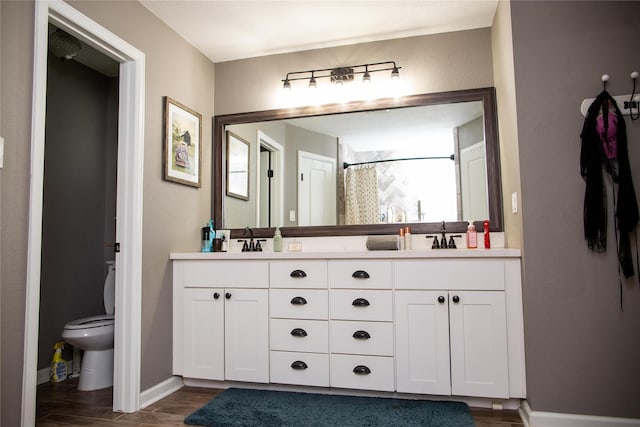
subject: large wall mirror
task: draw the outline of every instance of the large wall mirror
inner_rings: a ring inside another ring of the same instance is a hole
[[[231,230],[234,238],[246,227],[251,227],[257,236],[272,236],[274,226],[281,227],[284,236],[314,236],[380,234],[397,234],[400,227],[410,225],[414,233],[439,232],[443,220],[449,232],[465,232],[467,223],[490,219],[491,231],[503,231],[500,169],[495,96],[494,88],[477,89],[410,96],[400,98],[214,116],[213,187],[213,212],[216,225]],[[249,197],[242,199],[226,196],[227,141],[230,135],[246,142],[249,148]]]

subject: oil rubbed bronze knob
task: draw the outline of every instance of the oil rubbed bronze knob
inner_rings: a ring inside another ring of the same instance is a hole
[[[442,304],[443,303],[445,302],[445,297],[443,296],[439,296],[438,298],[438,302]]]
[[[226,300],[227,299],[230,299],[232,295],[230,295],[232,294],[227,292],[225,295]]]
[[[220,296],[221,295],[217,292],[216,291],[213,295],[214,300],[215,299],[218,299]]]
[[[459,296],[455,295],[452,299],[454,303],[458,303],[460,300]]]

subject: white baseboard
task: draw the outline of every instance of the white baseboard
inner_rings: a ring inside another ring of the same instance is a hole
[[[141,392],[140,397],[140,409],[144,408],[158,401],[183,387],[183,382],[181,377],[173,376],[158,384]]]
[[[583,415],[536,411],[532,411],[527,401],[524,401],[519,412],[526,427],[640,427],[640,419],[608,417]]]

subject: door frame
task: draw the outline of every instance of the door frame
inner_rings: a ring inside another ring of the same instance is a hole
[[[119,90],[117,195],[116,208],[116,241],[120,243],[122,252],[114,254],[117,266],[115,303],[117,312],[114,328],[114,370],[113,411],[134,412],[140,408],[140,392],[142,237],[145,74],[145,54],[61,0],[35,1],[33,91],[31,137],[31,173],[29,203],[24,352],[22,391],[21,424],[25,426],[35,425],[40,297],[44,160],[47,79],[48,22],[52,23],[120,63]]]

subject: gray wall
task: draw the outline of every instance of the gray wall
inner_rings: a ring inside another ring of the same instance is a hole
[[[522,192],[524,275],[524,292],[528,399],[533,410],[624,417],[640,417],[640,338],[640,289],[637,276],[624,283],[624,311],[621,311],[611,207],[607,254],[597,254],[589,251],[583,237],[582,212],[585,185],[579,174],[580,133],[584,119],[579,111],[581,100],[596,96],[602,89],[600,75],[610,73],[609,92],[615,95],[630,94],[632,84],[629,73],[640,68],[640,55],[637,44],[640,27],[640,2],[566,2],[516,1],[511,4]],[[636,192],[640,187],[640,123],[627,120],[630,159]]]
[[[115,182],[107,182],[107,177],[115,181],[117,139],[113,129],[117,129],[117,110],[108,107],[117,101],[117,84],[113,84],[111,79],[74,61],[62,61],[49,53],[47,83],[47,110],[43,212],[43,230],[38,369],[46,368],[50,364],[53,344],[60,340],[64,324],[75,319],[104,313],[103,286],[106,273],[105,260],[113,258],[113,249],[105,254],[105,243],[115,240]]]
[[[142,341],[141,390],[147,389],[171,376],[171,354],[167,346],[171,341],[172,320],[171,269],[168,254],[172,251],[199,251],[199,225],[210,217],[211,147],[211,119],[213,115],[214,83],[214,65],[139,3],[134,1],[70,2],[77,9],[145,53],[146,68],[145,95],[145,111],[142,290]],[[9,426],[19,425],[22,384],[29,182],[34,18],[34,3],[30,1],[1,1],[0,6],[0,50],[2,69],[0,77],[1,100],[0,131],[6,142],[4,167],[0,172],[0,255],[2,355],[1,424]],[[162,180],[162,138],[163,96],[169,96],[202,114],[202,187],[198,189]]]

